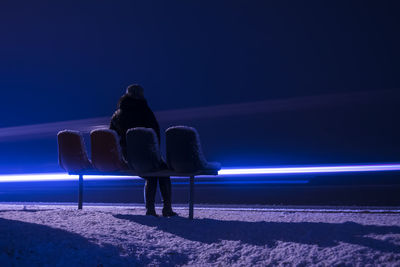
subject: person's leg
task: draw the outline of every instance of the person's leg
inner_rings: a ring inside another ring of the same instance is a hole
[[[157,178],[153,177],[146,177],[145,188],[144,192],[146,209],[146,215],[150,215],[157,216],[156,212],[155,211],[155,199],[157,187]]]
[[[159,182],[160,190],[163,200],[163,208],[162,212],[163,216],[169,217],[172,216],[177,216],[177,215],[172,209],[172,199],[171,182],[170,177],[162,177],[158,178]]]

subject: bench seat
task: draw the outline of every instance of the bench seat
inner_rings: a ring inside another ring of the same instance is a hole
[[[79,188],[78,209],[82,209],[83,203],[83,184],[85,175],[114,176],[167,177],[187,177],[190,179],[189,188],[189,218],[193,220],[194,206],[194,177],[202,175],[216,176],[221,168],[221,164],[214,162],[207,162],[202,153],[197,132],[193,128],[182,126],[168,128],[166,132],[167,140],[167,157],[168,166],[163,159],[162,159],[157,138],[154,130],[146,128],[134,128],[129,130],[127,134],[128,160],[125,160],[122,155],[117,134],[113,131],[108,129],[98,129],[91,132],[91,147],[92,161],[88,158],[85,145],[81,133],[74,131],[65,130],[58,133],[58,144],[59,160],[60,166],[66,170],[70,175],[79,175]]]

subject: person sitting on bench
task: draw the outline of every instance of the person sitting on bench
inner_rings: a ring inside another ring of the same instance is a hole
[[[115,130],[120,137],[120,143],[123,155],[127,160],[127,149],[126,134],[129,129],[137,127],[141,127],[152,128],[157,135],[160,145],[160,127],[154,114],[148,105],[144,95],[144,90],[140,85],[134,84],[127,87],[126,92],[120,99],[118,103],[118,110],[113,114],[110,125],[110,129]],[[171,182],[170,177],[141,177],[146,179],[144,193],[145,195],[146,215],[158,216],[155,210],[155,197],[157,189],[157,183],[159,183],[161,193],[163,200],[163,205],[162,216],[167,217],[175,216],[179,215],[172,210],[171,199]]]

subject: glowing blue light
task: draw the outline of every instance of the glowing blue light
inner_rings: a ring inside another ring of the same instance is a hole
[[[352,165],[330,166],[318,166],[296,167],[285,167],[263,168],[226,168],[219,171],[219,176],[238,176],[261,175],[266,176],[271,175],[294,174],[302,174],[319,173],[323,174],[332,173],[363,172],[373,172],[396,171],[400,171],[400,163],[394,164],[385,164],[363,165]],[[28,174],[6,175],[0,175],[0,182],[23,182],[46,181],[59,181],[78,180],[78,175],[70,175],[63,173],[44,173],[42,174]],[[142,179],[137,176],[115,176],[89,175],[85,175],[84,180],[121,180]]]
[[[217,181],[196,181],[196,184],[211,185],[233,185],[238,184],[242,185],[244,184],[248,185],[257,184],[255,185],[264,184],[306,184],[310,182],[307,180],[285,180],[281,179],[283,180],[263,180],[251,181],[247,180],[243,181],[244,180],[238,181],[221,181],[223,180]],[[188,182],[181,182],[173,181],[174,186],[175,185],[187,185],[190,183]]]
[[[287,167],[265,168],[241,168],[223,169],[219,171],[219,175],[231,176],[234,175],[261,175],[284,174],[298,174],[321,173],[332,173],[355,172],[363,172],[386,171],[400,171],[400,164],[378,164],[376,165],[364,165],[330,166],[319,166],[297,167]]]
[[[7,175],[0,175],[0,182],[30,182],[51,181],[67,181],[78,180],[78,175],[69,175],[65,173],[45,173],[41,174],[29,174]],[[131,177],[133,176],[111,176],[89,175],[85,175],[84,178],[86,180],[113,180],[117,179],[119,180],[123,180],[142,179],[137,176]]]

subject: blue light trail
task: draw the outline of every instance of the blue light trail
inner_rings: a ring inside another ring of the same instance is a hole
[[[400,163],[394,163],[392,164],[377,164],[351,165],[329,166],[308,166],[286,167],[247,168],[224,168],[219,171],[219,176],[255,176],[253,175],[261,176],[295,174],[318,174],[341,173],[370,172],[400,171]],[[59,181],[78,180],[78,175],[69,175],[65,173],[44,173],[38,174],[22,174],[0,175],[0,182],[24,182],[47,181]],[[115,176],[89,175],[85,175],[84,180],[121,180],[142,179],[137,176]]]
[[[334,173],[357,172],[366,172],[389,171],[400,171],[400,164],[396,163],[397,164],[385,164],[363,165],[351,165],[329,166],[317,166],[295,167],[286,167],[264,168],[231,168],[223,169],[219,171],[219,175],[227,176],[240,175],[261,175],[284,174],[298,174],[321,173]]]

